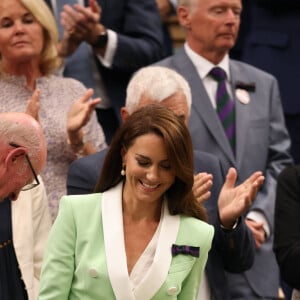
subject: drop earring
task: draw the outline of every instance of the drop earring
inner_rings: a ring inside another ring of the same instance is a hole
[[[120,171],[121,176],[125,176],[126,172],[125,171],[125,165],[123,165],[122,168],[121,173]]]

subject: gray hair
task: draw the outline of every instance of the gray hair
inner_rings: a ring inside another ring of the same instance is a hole
[[[38,160],[42,145],[41,144],[42,142],[40,138],[36,133],[32,131],[30,127],[26,126],[21,122],[16,120],[15,121],[10,118],[0,118],[0,135],[1,143],[5,145],[6,144],[13,143],[24,147],[28,150],[28,154],[33,161]]]
[[[147,95],[152,101],[160,102],[169,97],[173,95],[179,91],[182,91],[185,96],[189,111],[190,113],[191,103],[191,91],[188,83],[180,74],[173,70],[165,67],[159,66],[148,66],[141,69],[134,74],[128,85],[126,95],[126,107],[129,114],[132,114],[137,108],[143,96]]]

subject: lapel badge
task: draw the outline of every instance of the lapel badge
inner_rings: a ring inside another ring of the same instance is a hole
[[[247,90],[238,88],[237,90],[236,88],[235,95],[236,93],[236,98],[243,104],[248,104],[250,101],[250,96]]]

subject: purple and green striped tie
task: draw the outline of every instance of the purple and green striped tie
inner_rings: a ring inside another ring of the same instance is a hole
[[[225,131],[227,137],[234,153],[235,153],[235,116],[234,103],[229,94],[226,87],[226,73],[222,68],[218,67],[214,67],[209,73],[218,84],[216,94],[216,102],[217,112]]]

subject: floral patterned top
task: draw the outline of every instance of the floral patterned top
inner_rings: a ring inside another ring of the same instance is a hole
[[[68,167],[71,161],[75,159],[74,154],[67,142],[67,133],[66,129],[67,113],[72,103],[83,95],[86,89],[82,83],[76,80],[69,78],[64,78],[51,75],[52,76],[38,78],[36,82],[36,86],[40,91],[40,101],[39,118],[45,134],[47,142],[47,162],[45,167],[41,174],[46,188],[51,213],[53,220],[56,217],[60,198],[66,194],[66,182]],[[25,76],[20,77],[3,75],[0,79],[0,112],[11,111],[19,111],[24,112],[26,109],[27,101],[32,95],[33,91],[27,88]],[[97,120],[95,111],[90,120],[83,130],[85,138],[91,142],[98,151],[106,147],[105,137],[102,129]]]

